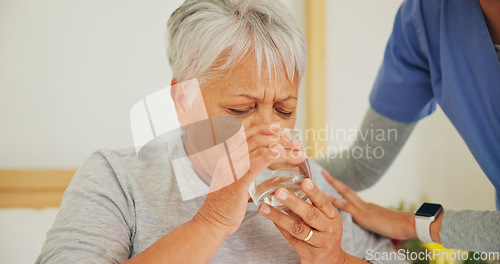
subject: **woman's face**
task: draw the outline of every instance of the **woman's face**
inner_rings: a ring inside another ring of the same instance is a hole
[[[292,83],[285,77],[270,81],[265,68],[259,82],[257,75],[257,68],[255,60],[248,59],[223,75],[218,76],[215,81],[209,81],[201,84],[201,98],[196,95],[194,103],[188,104],[181,86],[173,86],[178,82],[174,79],[172,83],[172,97],[175,103],[179,121],[183,126],[205,120],[211,116],[232,116],[241,120],[245,130],[258,125],[280,122],[281,127],[293,128],[295,124],[298,92],[298,81],[296,80]],[[207,149],[203,148],[215,142],[208,142],[206,137],[200,136],[200,129],[186,129],[186,135],[183,139],[185,148],[194,167],[206,183],[211,182],[212,177],[216,170],[224,167],[217,167],[221,158],[226,157],[226,148],[213,148]],[[234,178],[230,177],[219,182],[216,186],[225,186],[233,182]],[[239,170],[234,166],[235,171],[247,171],[243,169]],[[231,172],[231,167],[226,168]],[[205,150],[199,152],[200,148]]]
[[[270,81],[266,69],[262,70],[262,76],[259,81],[257,74],[257,64],[255,59],[247,59],[222,77],[207,83],[200,88],[206,108],[209,116],[232,116],[240,119],[246,129],[259,124],[278,122],[284,127],[293,128],[296,121],[296,113],[298,94],[298,82],[296,77],[293,83],[284,77],[277,78],[277,80]]]

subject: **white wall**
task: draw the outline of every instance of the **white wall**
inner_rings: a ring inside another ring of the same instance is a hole
[[[22,0],[18,1],[0,1],[0,85],[1,89],[0,106],[0,123],[2,127],[0,141],[0,167],[7,168],[71,168],[79,166],[95,149],[103,147],[117,148],[132,146],[128,112],[132,105],[144,96],[168,85],[171,73],[164,53],[164,27],[169,15],[181,1],[70,1],[61,0],[43,1]]]
[[[164,42],[166,22],[172,12],[181,4],[183,0],[153,1],[122,1],[116,0],[100,1],[96,0],[80,1],[53,0],[49,1],[18,0],[0,2],[0,168],[76,168],[97,148],[121,148],[133,146],[130,127],[129,112],[132,105],[147,95],[170,84],[171,72],[165,53]],[[303,25],[302,0],[286,0],[287,4],[299,23]]]
[[[103,147],[118,148],[133,146],[128,118],[130,107],[145,96],[168,85],[172,75],[165,56],[164,45],[165,24],[170,14],[183,1],[179,0],[158,1],[118,1],[17,0],[0,2],[0,168],[77,168],[95,149]],[[402,152],[383,180],[370,190],[362,193],[363,197],[385,205],[395,205],[400,199],[418,202],[429,184],[427,197],[455,208],[494,209],[493,189],[469,153],[461,139],[440,111],[421,122]],[[400,0],[372,1],[328,0],[328,120],[337,128],[357,128],[368,105],[368,95],[381,61],[384,49]],[[300,24],[304,22],[304,0],[284,0]],[[297,127],[302,128],[304,123],[302,114]]]
[[[445,208],[464,209],[495,209],[494,189],[470,153],[462,139],[440,109],[419,123],[406,145],[385,176],[372,188],[361,193],[365,199],[388,206],[396,206],[401,199],[411,203],[419,203],[424,199],[444,204]],[[355,1],[341,0],[329,0],[328,5],[328,53],[328,121],[337,129],[354,129],[358,127],[366,110],[369,106],[368,97],[378,70],[381,64],[386,43],[391,32],[393,21],[401,0],[386,0],[382,1],[364,0]],[[331,146],[339,147],[340,142],[330,142]]]

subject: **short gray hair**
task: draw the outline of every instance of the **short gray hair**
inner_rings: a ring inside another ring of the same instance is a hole
[[[300,80],[305,73],[307,58],[307,50],[304,37],[294,20],[284,5],[279,0],[186,0],[177,10],[173,12],[167,23],[167,53],[173,72],[173,77],[180,81],[184,81],[197,78],[200,83],[217,77],[217,73],[233,68],[250,54],[255,54],[258,69],[262,69],[265,62],[269,77],[284,76],[293,82],[295,76]],[[258,78],[262,75],[261,70],[257,70]]]

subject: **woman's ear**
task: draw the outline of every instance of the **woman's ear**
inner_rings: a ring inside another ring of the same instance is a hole
[[[178,80],[175,78],[174,77],[171,81],[171,86],[175,86],[174,85],[178,84]]]
[[[177,79],[173,79],[171,83],[172,85],[170,91],[180,125],[183,126],[196,122],[203,120],[208,119],[208,115],[203,99],[199,85],[196,79],[182,82],[179,83]]]
[[[181,84],[179,84],[178,80],[174,78],[173,80],[172,78],[171,84],[170,93],[175,106],[176,114],[177,112],[178,119],[181,125],[185,123],[186,122],[185,118],[189,108],[186,96],[184,92],[184,90]]]

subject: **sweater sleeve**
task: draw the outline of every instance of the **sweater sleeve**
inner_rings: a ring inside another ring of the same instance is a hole
[[[459,211],[447,210],[444,214],[440,234],[441,242],[446,248],[450,248],[466,250],[478,252],[500,252],[500,211],[479,211],[463,210]]]
[[[101,153],[95,152],[75,174],[68,188],[65,192],[61,206],[52,227],[48,232],[41,253],[36,261],[37,264],[48,263],[121,263],[129,258],[133,226],[133,220],[131,207],[133,203],[124,190],[112,167]]]
[[[377,113],[371,108],[369,108],[362,123],[355,140],[352,145],[341,153],[333,153],[335,157],[328,156],[321,158],[316,161],[332,175],[353,189],[359,191],[367,188],[375,184],[384,174],[405,144],[416,124],[412,123],[398,122]],[[379,158],[362,151],[364,149],[383,149],[383,155]],[[376,137],[366,136],[378,131],[384,131],[388,136],[382,140]]]
[[[380,159],[369,158],[364,154],[358,159],[348,158],[347,152],[342,155],[335,155],[336,158],[324,157],[316,161],[331,174],[355,190],[359,191],[368,188],[374,184],[380,179],[396,157],[409,137],[414,128],[416,123],[404,123],[395,121],[376,113],[373,109],[369,109],[366,114],[355,142],[344,152],[351,151],[369,146],[373,149],[381,146],[384,150],[384,156]],[[468,210],[458,211],[447,210],[444,215],[442,226],[440,232],[441,241],[444,247],[481,252],[500,252],[500,211],[472,211]],[[397,132],[397,139],[385,141],[378,141],[369,137],[362,137],[360,133],[364,133],[371,129],[382,129],[385,131],[392,129]],[[362,153],[355,153],[357,158]]]

